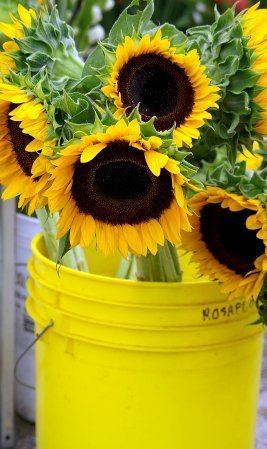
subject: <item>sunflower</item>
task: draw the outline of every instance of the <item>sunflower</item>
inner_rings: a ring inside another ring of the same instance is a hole
[[[89,247],[95,237],[98,245],[105,254],[114,253],[117,248],[125,258],[129,250],[136,255],[146,255],[147,250],[156,255],[158,245],[163,245],[165,238],[173,244],[180,244],[180,229],[190,231],[187,206],[182,186],[186,185],[187,179],[182,173],[181,163],[158,151],[162,143],[161,137],[153,136],[146,139],[142,138],[139,122],[135,119],[129,122],[121,118],[115,125],[108,127],[105,131],[83,137],[76,143],[72,144],[62,151],[59,159],[55,161],[56,167],[52,176],[53,182],[47,192],[48,202],[51,212],[62,210],[58,225],[58,238],[62,237],[70,230],[70,243],[72,247],[80,243],[84,247]]]
[[[0,52],[0,76],[3,75],[8,75],[10,72],[10,70],[15,69],[16,66],[14,61],[10,55],[8,54],[10,53],[17,50],[18,46],[15,42],[9,41],[11,42],[5,42],[3,45],[4,52]]]
[[[18,72],[23,75],[32,74],[39,74],[45,70],[49,73],[49,77],[54,83],[54,88],[62,89],[63,85],[67,83],[70,78],[80,79],[82,74],[84,63],[78,54],[73,36],[73,30],[67,26],[65,22],[61,20],[55,7],[50,14],[48,9],[43,5],[38,13],[31,8],[27,9],[20,4],[18,6],[18,16],[10,15],[12,23],[8,23],[0,22],[0,31],[11,40],[5,44],[4,52],[0,55],[0,69],[3,65],[5,72],[9,73],[9,63],[11,63],[13,69],[17,67]]]
[[[13,84],[8,84],[0,83],[0,181],[6,187],[1,197],[5,200],[20,195],[19,207],[23,207],[28,206],[28,213],[32,214],[34,210],[45,205],[47,200],[43,193],[48,184],[51,171],[54,167],[46,156],[52,155],[52,151],[51,146],[55,144],[55,138],[51,139],[52,129],[44,105],[32,95],[28,95],[26,91],[19,88]]]
[[[251,152],[246,149],[242,152],[244,153],[239,153],[237,160],[240,161],[245,161],[246,163],[246,168],[253,171],[258,170],[261,166],[263,162],[263,156],[256,152]],[[254,142],[253,146],[253,150],[258,150],[259,146],[257,142]]]
[[[103,93],[113,101],[117,109],[116,116],[120,117],[125,110],[128,115],[138,104],[142,119],[147,122],[152,116],[156,117],[155,126],[157,130],[162,131],[172,128],[175,123],[174,138],[179,148],[185,144],[191,147],[193,138],[198,138],[200,134],[198,129],[203,125],[206,119],[210,119],[211,115],[207,110],[212,107],[218,107],[216,102],[220,97],[216,92],[220,89],[211,85],[211,81],[204,73],[205,67],[201,66],[197,51],[193,50],[186,54],[176,54],[176,48],[171,46],[171,42],[162,36],[160,28],[152,38],[147,33],[137,42],[127,35],[124,42],[116,48],[116,59],[111,69],[108,84],[102,88]]]
[[[14,39],[19,39],[25,37],[24,27],[29,28],[31,27],[32,21],[33,19],[37,19],[37,15],[35,11],[31,8],[28,10],[20,4],[18,6],[18,11],[19,19],[12,14],[9,15],[13,23],[8,23],[0,22],[0,30],[3,34],[9,38]]]
[[[267,11],[266,9],[262,9],[258,10],[259,2],[257,4],[248,9],[244,14],[242,23],[243,27],[244,35],[248,37],[247,47],[252,50],[254,60],[251,68],[260,74],[259,78],[257,82],[257,85],[260,90],[253,99],[254,103],[259,106],[261,118],[255,125],[255,129],[259,134],[267,135],[267,94],[266,90],[267,84],[267,35],[266,31]]]
[[[241,195],[228,192],[218,187],[208,187],[207,190],[197,193],[190,202],[190,206],[194,212],[190,220],[193,230],[190,236],[183,234],[183,248],[189,251],[194,251],[191,261],[198,264],[200,274],[208,275],[213,280],[218,280],[224,284],[222,291],[230,294],[230,298],[244,297],[257,299],[262,287],[267,270],[267,219],[266,210],[258,199],[247,199]]]

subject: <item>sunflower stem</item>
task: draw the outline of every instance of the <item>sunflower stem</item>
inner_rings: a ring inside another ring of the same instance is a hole
[[[74,79],[80,79],[81,77],[84,65],[83,61],[77,56],[73,54],[69,55],[61,54],[60,50],[56,55],[56,59],[53,70],[53,74],[56,78],[61,79],[62,77],[67,76]]]
[[[135,279],[136,277],[136,268],[135,259],[133,255],[130,252],[126,260],[124,257],[122,257],[116,274],[116,278],[123,279]]]
[[[55,225],[54,221],[51,215],[48,214],[45,208],[41,208],[36,210],[36,214],[39,221],[43,230],[43,234],[49,258],[52,262],[57,260],[58,246],[57,242],[55,238],[55,228],[54,230]]]
[[[58,214],[50,215],[47,211],[45,207],[36,210],[36,214],[42,227],[49,258],[51,261],[56,262],[58,254],[58,241],[56,237],[57,233],[57,229],[56,225]],[[83,254],[83,262],[81,251],[79,254],[79,262],[78,259],[78,251],[76,247],[74,252],[73,248],[62,258],[62,265],[79,271],[86,271],[86,260]]]
[[[132,260],[132,254],[129,254],[126,260],[124,257],[121,258],[119,266],[116,274],[116,278],[123,279],[128,279],[128,276],[131,268]]]
[[[66,14],[68,2],[67,0],[60,0],[62,1],[58,2],[58,7],[59,15],[62,20],[65,20],[66,16]]]
[[[174,265],[174,269],[176,274],[177,280],[177,282],[182,282],[183,274],[180,263],[178,251],[176,246],[169,243],[168,244],[168,248],[170,255],[171,258]]]
[[[137,279],[142,281],[159,282],[182,282],[182,272],[179,261],[178,252],[175,246],[168,242],[165,242],[164,246],[159,248],[158,252],[155,256],[150,253],[146,256],[136,257],[137,273]]]
[[[132,262],[129,273],[128,278],[130,280],[136,280],[137,274],[136,258],[132,255]]]
[[[73,251],[75,259],[76,259],[77,269],[79,271],[87,272],[88,273],[90,272],[87,261],[85,255],[85,254],[81,246],[79,245],[75,247],[70,251]]]

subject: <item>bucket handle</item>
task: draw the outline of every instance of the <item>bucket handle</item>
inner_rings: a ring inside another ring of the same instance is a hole
[[[18,368],[20,363],[29,351],[38,341],[54,324],[55,323],[51,320],[45,328],[38,334],[36,334],[36,336],[32,343],[28,346],[18,358],[16,361],[14,368],[14,376],[16,381],[21,385],[30,389],[35,390],[35,387],[31,385],[29,385],[23,382],[18,376]]]

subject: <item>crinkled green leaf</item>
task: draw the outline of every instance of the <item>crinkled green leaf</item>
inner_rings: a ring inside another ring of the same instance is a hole
[[[98,45],[88,57],[84,66],[83,72],[82,76],[84,77],[90,75],[94,77],[95,75],[96,77],[96,69],[98,69],[102,68],[105,64],[105,57],[102,48]]]
[[[70,233],[68,232],[59,240],[59,244],[57,258],[56,264],[57,266],[57,270],[59,270],[59,269],[62,264],[62,260],[65,254],[71,249],[69,239]]]
[[[214,35],[213,42],[213,46],[214,50],[216,50],[218,46],[219,46],[229,41],[231,37],[231,30],[230,28],[227,32],[223,32],[223,33],[219,31],[219,32]],[[217,53],[216,56],[218,55]]]
[[[153,0],[149,0],[146,6],[142,12],[140,18],[137,30],[136,30],[138,34],[142,34],[146,29],[147,31],[147,26],[151,19],[153,15],[154,11],[154,2]]]
[[[261,193],[260,189],[252,184],[241,184],[240,187],[240,192],[246,197],[251,199],[255,199],[258,197],[259,193]]]
[[[88,76],[84,76],[80,84],[81,86],[81,90],[86,93],[89,93],[94,89],[100,85],[100,81],[97,77],[96,75],[86,75]]]
[[[230,125],[228,129],[227,128],[227,133],[228,135],[232,135],[233,131],[234,132],[240,121],[239,116],[237,113],[233,113],[232,116],[232,120]]]
[[[87,101],[83,95],[74,93],[75,94],[70,94],[65,91],[63,91],[63,95],[62,96],[57,98],[54,103],[56,107],[61,109],[68,114],[72,116],[76,114],[81,107],[81,103],[83,103],[83,108],[87,103]]]
[[[225,30],[230,28],[234,23],[234,10],[229,8],[225,13],[219,16],[216,22],[215,31],[215,33],[219,32],[221,33]]]
[[[49,55],[53,52],[49,44],[33,37],[26,37],[19,40],[19,46],[21,50],[22,51],[26,53],[39,52],[41,52]]]
[[[224,100],[222,105],[222,109],[226,112],[244,114],[248,114],[250,111],[250,106],[249,108],[250,100],[248,95],[244,90],[242,93],[236,94],[232,93],[228,93]]]
[[[229,42],[222,45],[221,47],[219,56],[222,61],[223,61],[229,56],[237,56],[238,58],[242,57],[244,49],[243,48],[241,41],[238,39],[234,39]]]
[[[198,26],[191,28],[187,30],[187,34],[190,36],[194,36],[197,37],[201,35],[201,36],[205,36],[207,40],[211,40],[212,36],[211,30],[211,26],[209,25],[201,25],[203,26]]]
[[[27,57],[27,62],[31,65],[31,69],[33,73],[40,71],[44,65],[46,66],[48,71],[52,69],[54,62],[52,58],[48,55],[44,53],[40,52],[36,52],[31,55]]]
[[[230,74],[231,75],[237,72],[239,65],[239,60],[238,56],[237,56],[231,55],[233,56],[228,56],[224,61],[219,63],[218,65],[218,69],[222,80],[226,78],[230,78]]]
[[[115,45],[122,41],[123,38],[128,35],[131,36],[134,30],[140,34],[142,34],[144,30],[146,30],[152,16],[154,8],[153,0],[146,0],[147,4],[144,11],[138,10],[136,14],[129,14],[129,9],[135,6],[140,6],[139,0],[133,0],[129,6],[125,8],[111,29],[108,38],[109,42]]]
[[[238,94],[239,93],[249,88],[251,88],[255,85],[259,78],[259,74],[253,70],[247,68],[247,69],[242,70],[238,70],[236,74],[235,75],[231,77],[230,83],[228,89],[230,92]]]
[[[167,38],[171,41],[171,46],[176,47],[176,52],[179,53],[184,53],[184,50],[187,42],[187,38],[185,34],[177,29],[174,25],[169,24],[165,24],[160,27],[162,34],[163,38]]]

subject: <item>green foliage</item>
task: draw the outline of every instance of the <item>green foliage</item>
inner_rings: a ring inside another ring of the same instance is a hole
[[[235,162],[234,167],[229,159],[225,150],[222,146],[220,149],[217,149],[216,156],[212,162],[207,162],[202,160],[202,166],[197,176],[200,181],[206,185],[220,187],[225,190],[239,194],[240,194],[249,199],[259,199],[262,203],[267,205],[267,168],[263,162],[262,168],[256,171],[247,170],[245,161]]]
[[[193,28],[188,31],[189,43],[188,48],[196,48],[200,54],[202,63],[207,67],[206,71],[214,83],[220,87],[221,99],[219,103],[220,108],[212,113],[213,118],[209,125],[202,128],[202,140],[196,148],[196,154],[199,146],[206,147],[206,154],[210,148],[225,146],[230,162],[235,163],[237,151],[242,151],[243,147],[251,149],[254,140],[262,143],[262,136],[255,131],[255,124],[260,118],[260,112],[253,100],[257,93],[257,82],[260,75],[252,69],[253,59],[252,51],[247,46],[247,38],[243,33],[240,16],[236,16],[233,7],[221,15],[216,11],[216,21],[211,25]]]
[[[103,14],[102,16],[103,11],[109,10],[113,5],[113,0],[46,0],[46,4],[50,11],[53,7],[57,6],[60,18],[70,25],[71,25],[74,30],[74,35],[78,51],[87,52],[91,44],[94,44],[96,40],[101,37],[101,30],[104,35],[104,31],[102,27],[96,29],[96,37],[94,37],[94,27],[102,20]],[[7,22],[11,22],[10,13],[16,15],[18,2],[27,8],[32,7],[37,10],[40,6],[37,0],[7,0],[1,4],[0,21]],[[3,36],[0,36],[0,43],[7,39]]]
[[[127,8],[125,8],[112,27],[108,36],[108,43],[115,46],[123,40],[126,35],[131,36],[135,31],[137,35],[141,35],[149,30],[153,25],[151,22],[151,18],[153,14],[154,10],[154,5],[153,0],[146,0],[145,6],[143,10],[138,8],[136,11],[132,12],[132,8],[139,5],[139,0],[133,0]]]
[[[68,231],[59,241],[57,257],[56,263],[57,269],[58,274],[59,272],[60,267],[62,264],[62,260],[63,258],[68,252],[71,249],[70,244],[70,237],[69,239],[70,234]]]
[[[45,80],[46,73],[48,73],[54,89],[61,89],[68,82],[70,78],[76,79],[80,79],[83,67],[83,63],[78,54],[73,37],[73,31],[65,21],[61,20],[55,7],[49,14],[48,9],[36,19],[32,19],[32,23],[30,27],[23,25],[24,38],[14,39],[20,49],[11,53],[12,57],[16,64],[16,72],[24,76],[28,74],[39,81],[41,76]]]
[[[214,18],[214,4],[213,0],[207,0],[199,2],[192,0],[187,1],[185,0],[180,1],[174,0],[155,0],[155,9],[153,17],[153,22],[157,24],[167,22],[174,25],[179,29],[184,31],[188,28],[197,24],[211,23]],[[109,31],[116,19],[123,10],[130,2],[130,0],[126,0],[121,2],[117,1],[114,9],[108,13],[104,13],[104,17],[103,24],[106,30]]]
[[[110,9],[110,5],[112,8],[112,2],[110,3],[106,0],[57,0],[59,1],[53,0],[53,3],[58,5],[60,17],[68,22],[75,30],[75,39],[77,47],[79,51],[87,51],[90,47],[92,38],[90,31],[91,28],[101,21],[103,11]]]
[[[262,324],[267,327],[267,279],[265,279],[265,281],[261,291],[256,301],[256,304],[259,315],[259,318],[253,323],[252,324],[254,325],[258,324]]]

